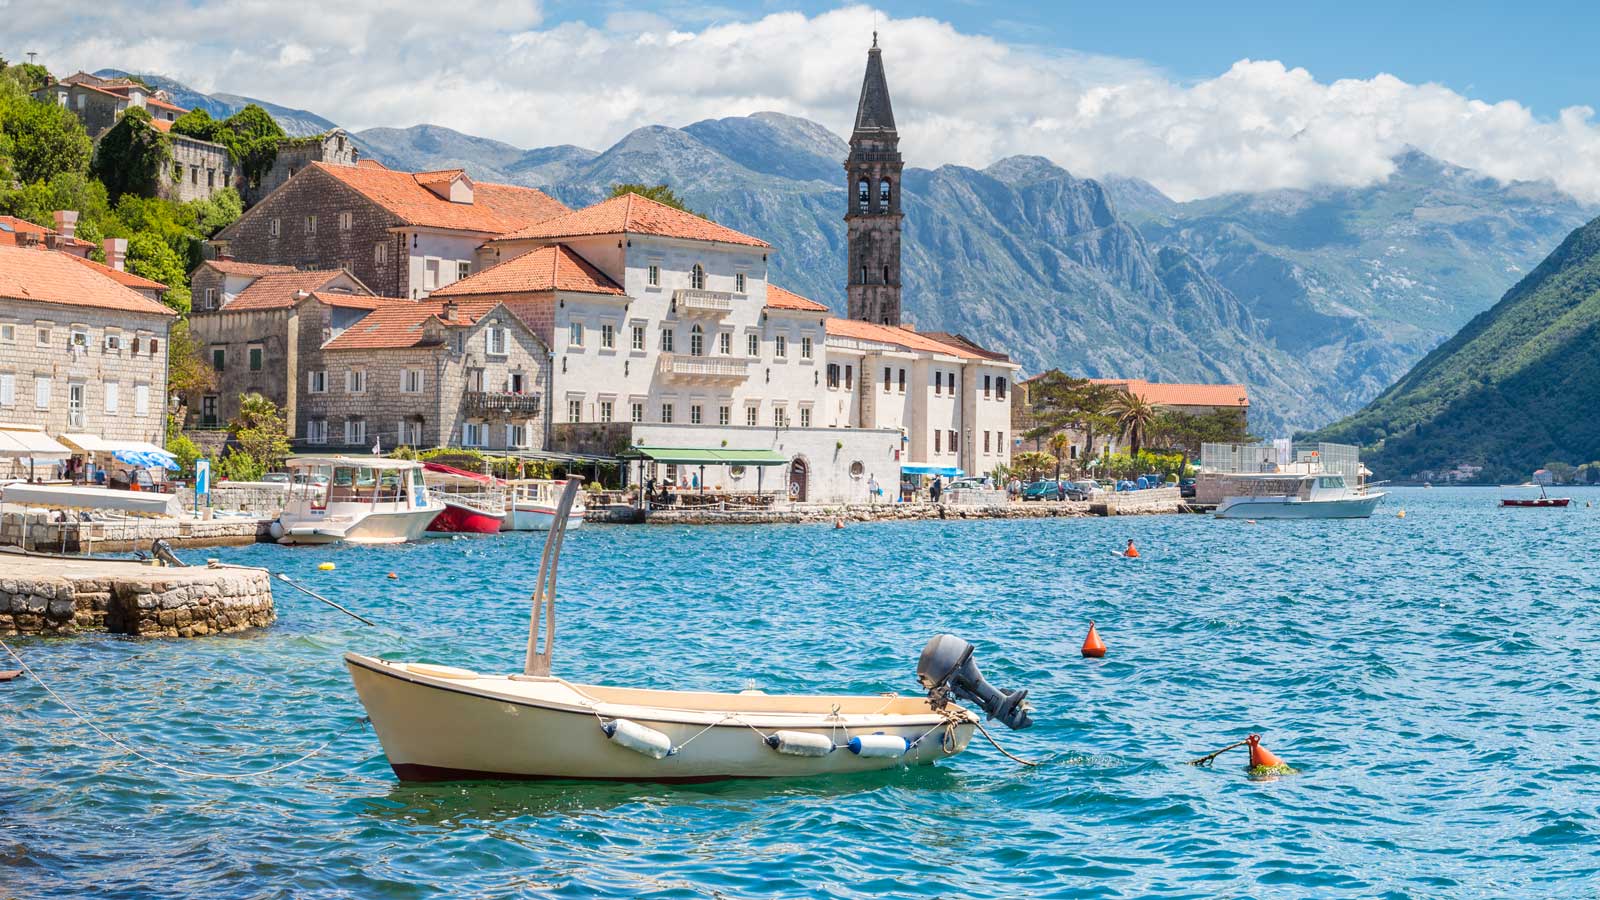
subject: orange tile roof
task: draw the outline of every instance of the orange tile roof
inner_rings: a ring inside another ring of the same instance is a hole
[[[631,192],[506,234],[503,239],[538,239],[617,234],[642,234],[770,248],[768,243],[695,215]]]
[[[173,123],[165,120],[152,118],[150,124],[158,130],[165,133],[171,131]]]
[[[416,301],[405,298],[387,297],[364,294],[314,291],[310,294],[320,302],[326,305],[344,308],[374,310],[390,304],[401,304],[416,305]]]
[[[532,188],[479,182],[473,185],[473,203],[453,203],[430,191],[416,174],[396,171],[378,166],[343,166],[317,162],[312,165],[379,205],[408,225],[497,234],[514,231],[568,212],[565,206],[542,192]]]
[[[293,265],[283,265],[251,263],[228,259],[204,260],[200,265],[209,267],[224,274],[234,275],[257,276],[276,273],[284,273],[297,271]]]
[[[43,236],[58,234],[54,229],[23,219],[7,215],[0,215],[0,243],[11,244],[16,244],[16,234],[23,233],[37,234],[41,236],[40,245],[43,246]],[[64,240],[67,244],[83,248],[94,248],[93,243],[75,237]]]
[[[771,308],[806,311],[827,312],[829,308],[822,304],[799,295],[780,287],[769,283],[767,287],[767,299],[766,306]]]
[[[180,113],[189,112],[184,108],[163,100],[151,96],[146,98],[146,104],[168,109],[176,111]]]
[[[404,304],[390,304],[377,308],[324,345],[324,350],[371,349],[401,349],[423,345],[426,338],[425,324],[436,317],[440,306],[431,303],[420,302]]]
[[[1141,379],[1114,379],[1096,378],[1090,380],[1096,384],[1118,387],[1155,405],[1179,406],[1234,407],[1242,408],[1250,406],[1245,385],[1235,384],[1154,383]]]
[[[827,335],[895,345],[906,349],[938,353],[968,359],[982,359],[986,358],[958,345],[944,343],[904,327],[880,325],[853,319],[827,318],[825,325]]]
[[[303,291],[310,293],[319,290],[343,274],[343,269],[279,272],[262,275],[248,285],[237,295],[222,305],[221,312],[286,308],[297,302],[297,293]]]
[[[68,254],[43,250],[0,245],[0,297],[168,316],[177,315],[171,309],[99,273],[96,269],[82,265],[80,260]]]
[[[124,270],[118,270],[94,261],[73,255],[68,254],[71,258],[103,275],[112,279],[125,286],[135,289],[152,290],[164,292],[168,289],[167,285],[155,281]]]
[[[556,244],[539,248],[510,259],[432,292],[430,297],[468,296],[492,294],[546,292],[556,290],[595,294],[624,295],[624,289],[566,245]]]

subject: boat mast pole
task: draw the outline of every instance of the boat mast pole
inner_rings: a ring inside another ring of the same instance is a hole
[[[538,578],[533,596],[524,674],[534,676],[550,676],[555,626],[554,615],[557,571],[561,546],[567,529],[568,518],[582,483],[581,476],[568,476],[543,551]],[[541,612],[545,621],[544,651],[538,651]]]

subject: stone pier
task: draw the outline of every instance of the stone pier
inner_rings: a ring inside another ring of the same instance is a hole
[[[155,637],[191,637],[234,632],[273,624],[275,613],[268,574],[260,569],[225,566],[156,567],[129,560],[53,557],[0,551],[0,635],[35,634],[69,634],[88,631]]]
[[[836,519],[856,522],[941,519],[948,520],[1005,519],[1031,519],[1117,515],[1179,513],[1183,506],[1178,488],[1171,487],[1097,495],[1093,501],[1058,501],[963,503],[885,503],[866,505],[787,504],[769,509],[745,510],[706,507],[660,508],[651,510],[646,521],[650,524],[793,524],[830,522]],[[590,520],[624,521],[620,518],[597,518],[591,513]]]

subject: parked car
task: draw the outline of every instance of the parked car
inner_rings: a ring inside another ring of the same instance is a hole
[[[290,477],[289,473],[283,472],[270,472],[263,475],[260,480],[265,483],[280,484],[290,484]]]
[[[967,477],[951,480],[947,485],[945,489],[950,491],[959,490],[974,490],[985,489],[981,478]]]
[[[1086,501],[1091,499],[1098,488],[1095,482],[1086,480],[1068,483],[1068,499],[1078,501]]]
[[[1192,478],[1186,478],[1179,481],[1180,497],[1187,498],[1193,499],[1196,495],[1196,479]]]
[[[1060,489],[1057,485],[1066,483],[1051,479],[1033,482],[1023,487],[1022,496],[1022,501],[1039,500],[1054,500],[1060,498]]]

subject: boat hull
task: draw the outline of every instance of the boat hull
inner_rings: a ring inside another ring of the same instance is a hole
[[[419,509],[370,514],[347,524],[338,520],[319,521],[315,519],[295,520],[280,519],[278,523],[282,533],[277,542],[285,544],[328,544],[342,541],[357,544],[389,544],[413,541],[422,537],[430,523],[440,512],[438,506]]]
[[[549,531],[555,519],[555,507],[539,504],[518,503],[512,506],[506,530],[517,531]],[[569,530],[582,526],[584,512],[581,507],[575,507],[569,515],[567,526]]]
[[[1334,519],[1369,518],[1386,494],[1374,493],[1361,496],[1334,500],[1304,500],[1285,498],[1229,498],[1215,511],[1216,518],[1235,519]]]
[[[346,653],[351,677],[395,774],[403,781],[494,779],[556,779],[688,782],[851,773],[930,763],[962,751],[972,736],[975,719],[961,710],[959,720],[949,722],[921,700],[868,697],[799,698],[774,696],[679,694],[684,697],[725,699],[742,710],[636,707],[594,700],[585,690],[669,696],[677,692],[631,692],[574,685],[555,679],[516,679],[475,675],[439,677],[402,664]],[[893,733],[918,742],[901,757],[858,756],[842,746],[820,757],[784,755],[766,744],[760,735],[781,730],[825,735],[839,745],[855,735]],[[676,752],[659,760],[627,748],[607,737],[601,722],[621,717],[669,736]],[[921,706],[917,714],[843,715],[829,724],[827,701],[884,706]],[[808,704],[822,710],[805,712],[792,708]],[[767,712],[751,707],[768,702],[775,708]]]
[[[1506,508],[1563,508],[1569,506],[1571,498],[1542,498],[1540,499],[1501,499],[1500,506]]]
[[[445,509],[436,516],[426,529],[429,533],[496,534],[502,529],[503,517],[496,516],[468,507],[446,502]]]

